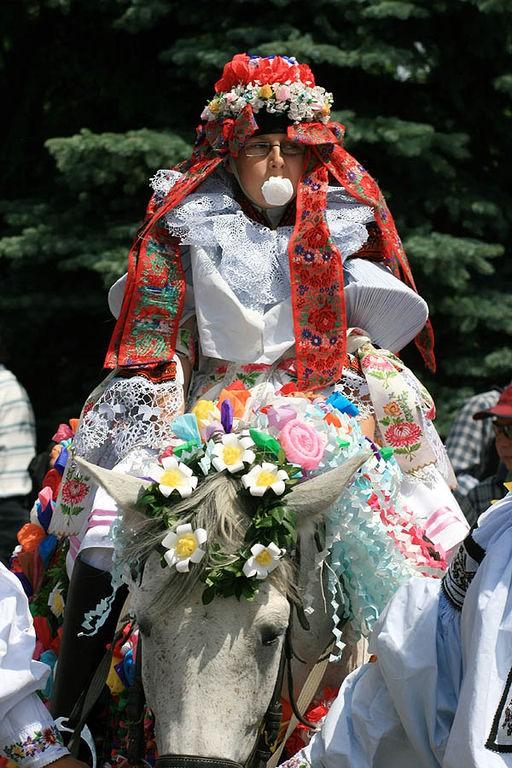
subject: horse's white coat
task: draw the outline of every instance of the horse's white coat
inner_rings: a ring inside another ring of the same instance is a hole
[[[156,615],[151,605],[166,575],[155,552],[148,559],[141,584],[131,591],[131,601],[140,625],[143,642],[143,681],[148,703],[155,715],[158,752],[222,758],[244,763],[249,757],[256,742],[259,727],[274,690],[285,632],[290,618],[289,602],[270,580],[262,582],[258,595],[253,601],[217,598],[206,607],[201,603],[202,584],[197,585],[166,615]],[[366,457],[363,453],[345,465],[297,486],[286,498],[294,506],[303,525],[312,517],[318,517],[334,500]],[[294,616],[293,640],[295,649],[307,664],[294,663],[296,680],[301,685],[311,667],[331,640],[331,620],[324,607],[319,580],[316,586],[316,609],[309,618],[311,630],[304,633]],[[123,509],[132,510],[142,483],[125,475],[122,483],[118,473],[98,468],[81,461],[85,470],[113,496]],[[301,541],[301,583],[304,584],[313,562],[314,547],[311,526],[305,526]]]

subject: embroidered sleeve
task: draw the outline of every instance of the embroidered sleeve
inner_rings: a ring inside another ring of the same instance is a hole
[[[70,753],[63,745],[61,736],[49,713],[36,694],[31,694],[10,710],[0,724],[0,753],[9,760],[24,768],[41,768]]]

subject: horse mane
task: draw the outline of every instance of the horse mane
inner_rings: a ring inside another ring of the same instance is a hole
[[[243,545],[245,534],[250,522],[250,500],[244,499],[239,492],[242,486],[239,480],[222,472],[206,478],[188,499],[183,499],[172,507],[172,512],[178,520],[176,525],[190,523],[194,529],[201,527],[207,531],[207,548],[215,543],[223,554],[233,554]],[[175,526],[163,530],[160,518],[149,518],[141,512],[131,512],[129,522],[122,525],[116,535],[120,560],[130,569],[146,562],[168,532],[174,530]],[[167,611],[181,601],[197,586],[204,571],[208,558],[206,557],[199,563],[191,566],[189,573],[178,573],[175,569],[166,568],[167,573],[150,606],[152,611]],[[287,557],[269,577],[274,586],[294,603],[299,602],[297,587],[298,579],[296,566]]]

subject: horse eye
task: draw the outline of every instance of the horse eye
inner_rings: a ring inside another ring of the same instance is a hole
[[[277,643],[280,637],[284,634],[284,630],[273,627],[267,627],[262,629],[261,634],[261,639],[262,645],[267,646],[271,646]]]

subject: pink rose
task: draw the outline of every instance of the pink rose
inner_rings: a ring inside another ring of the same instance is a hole
[[[277,101],[286,101],[290,99],[290,88],[286,85],[279,85],[275,90],[275,97]]]
[[[391,445],[396,447],[409,446],[418,442],[422,434],[420,427],[416,424],[412,422],[399,422],[388,427],[385,433],[385,440]]]
[[[324,450],[324,439],[310,425],[298,419],[291,419],[284,427],[279,434],[279,441],[285,453],[287,460],[292,463],[297,464],[306,470],[312,470],[319,466]]]

